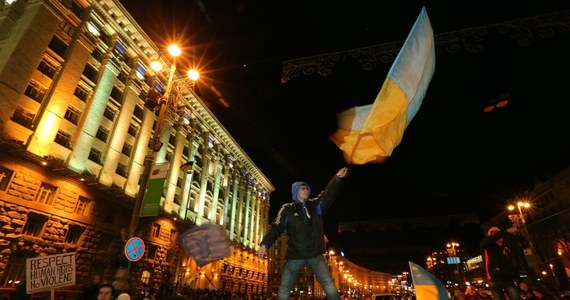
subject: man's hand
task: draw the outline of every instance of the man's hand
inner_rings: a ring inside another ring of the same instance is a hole
[[[337,173],[336,176],[339,178],[344,178],[348,173],[348,168],[346,167],[341,168]]]
[[[259,249],[258,250],[258,256],[261,258],[265,258],[267,249],[265,245],[260,245]]]

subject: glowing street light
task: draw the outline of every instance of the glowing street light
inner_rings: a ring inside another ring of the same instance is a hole
[[[537,253],[532,241],[526,222],[526,219],[523,212],[523,208],[527,210],[531,208],[530,202],[526,201],[519,201],[515,204],[508,205],[507,209],[511,211],[518,210],[518,216],[514,215],[512,217],[518,217],[519,222],[515,222],[516,218],[511,219],[516,227],[521,227],[522,233],[523,238],[528,242],[528,248],[523,249],[526,257],[527,257],[528,265],[532,271],[538,273],[538,264],[537,260],[539,259],[536,253]],[[536,275],[531,272],[530,276],[534,277]]]
[[[447,243],[446,247],[450,250],[447,251],[453,255],[456,255],[456,247],[459,247],[460,245],[459,243],[453,242],[449,242],[451,243]]]
[[[520,218],[522,224],[526,224],[526,221],[523,212],[522,213],[522,208],[529,209],[530,207],[531,206],[529,202],[526,202],[520,201],[516,203],[516,207],[518,210]],[[515,209],[515,205],[511,204],[506,208],[511,211]]]
[[[160,105],[156,128],[155,128],[150,149],[145,157],[144,168],[138,193],[135,202],[129,228],[129,232],[130,236],[134,236],[138,223],[141,209],[148,183],[149,176],[155,159],[156,152],[158,152],[162,146],[160,138],[165,116],[168,106],[172,103],[170,95],[172,91],[174,75],[177,67],[177,63],[176,58],[181,55],[181,48],[173,43],[167,47],[169,53],[172,57],[172,63],[170,67],[168,79],[164,94],[158,100]],[[192,70],[186,73],[193,84],[200,76],[197,70]],[[159,61],[153,61],[151,64],[151,68],[157,72],[161,71],[163,67]]]

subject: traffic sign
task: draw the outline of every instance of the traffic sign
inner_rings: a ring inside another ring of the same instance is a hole
[[[125,245],[124,250],[125,255],[128,260],[132,261],[136,261],[140,260],[143,256],[145,251],[145,245],[143,241],[143,240],[138,237],[134,237],[129,239]]]

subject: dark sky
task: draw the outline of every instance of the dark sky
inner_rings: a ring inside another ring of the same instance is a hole
[[[164,0],[158,1],[120,0],[158,46],[165,46],[169,39],[181,39],[184,44],[184,64],[200,64],[204,80],[195,88],[229,132],[278,189],[271,196],[272,218],[281,204],[290,200],[290,184],[297,180],[309,181],[315,195],[344,163],[341,152],[328,138],[336,130],[336,114],[352,106],[372,103],[382,84],[392,62],[380,63],[372,70],[365,71],[353,60],[347,59],[336,64],[330,76],[300,76],[281,85],[282,61],[404,40],[424,4],[436,35],[476,28],[482,30],[462,42],[455,53],[441,49],[437,52],[435,73],[421,108],[405,132],[403,140],[384,164],[353,166],[342,195],[327,217],[332,227],[337,221],[363,219],[384,219],[471,212],[479,215],[482,221],[503,210],[509,200],[527,194],[535,179],[544,178],[569,165],[570,141],[569,95],[570,43],[568,12],[565,19],[566,31],[557,26],[544,26],[544,30],[553,29],[551,36],[542,37],[539,30],[528,32],[506,27],[506,33],[493,25],[545,14],[570,10],[570,1],[378,1],[278,1]],[[509,98],[509,105],[489,113],[481,112],[488,101],[500,97]],[[466,50],[476,36],[483,51],[475,53]],[[517,44],[525,35],[533,38],[527,46]],[[220,91],[223,102],[213,93],[213,89]]]

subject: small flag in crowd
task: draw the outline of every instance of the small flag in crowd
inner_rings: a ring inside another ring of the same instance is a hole
[[[331,136],[331,140],[342,150],[346,162],[350,164],[364,164],[369,162],[380,163],[392,154],[393,149],[402,141],[404,131],[419,109],[425,95],[435,69],[435,52],[434,37],[432,28],[424,6],[393,64],[381,89],[375,100],[372,104],[350,109],[338,114],[338,130]]]
[[[415,263],[409,262],[410,272],[415,289],[416,295],[416,300],[450,300],[449,294],[447,290],[437,278],[427,271]]]
[[[214,224],[205,224],[199,226],[193,227],[181,234],[179,241],[185,251],[195,260],[199,267],[201,267],[210,263],[227,257],[230,253],[230,245],[224,227]]]

